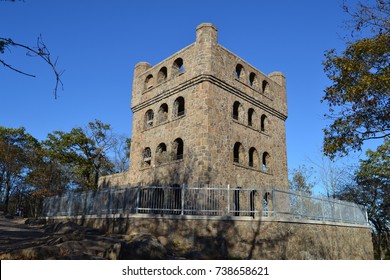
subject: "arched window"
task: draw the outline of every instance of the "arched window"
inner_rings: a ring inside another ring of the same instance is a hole
[[[262,85],[262,91],[264,95],[269,95],[270,93],[270,88],[269,83],[265,80],[263,80]]]
[[[174,116],[177,117],[185,115],[185,101],[183,97],[179,97],[175,100],[174,105]]]
[[[233,105],[233,110],[232,115],[233,119],[238,120],[244,123],[245,119],[244,118],[244,111],[243,107],[241,103],[237,101],[235,101]]]
[[[168,161],[167,152],[167,145],[166,147],[165,143],[160,143],[157,148],[155,156],[156,164],[161,164]]]
[[[167,69],[166,67],[162,67],[158,73],[157,80],[158,83],[160,83],[166,80],[167,78]]]
[[[243,163],[244,151],[242,144],[240,142],[236,142],[234,145],[233,152],[233,161],[236,163]]]
[[[250,86],[256,89],[258,88],[258,83],[257,78],[255,73],[251,72],[249,76],[249,82]]]
[[[262,158],[262,171],[265,172],[269,172],[270,170],[270,155],[266,152],[264,152]]]
[[[257,150],[253,147],[252,146],[249,150],[249,166],[254,168],[258,168],[259,166],[259,158]]]
[[[261,117],[261,122],[260,127],[262,132],[266,132],[267,126],[267,117],[264,113]]]
[[[253,124],[253,120],[255,113],[255,112],[253,108],[250,108],[248,111],[248,126],[251,126],[252,127],[254,123]]]
[[[168,119],[168,105],[165,103],[161,105],[158,111],[158,121],[159,123],[163,123],[167,121]]]
[[[173,146],[174,154],[174,160],[179,160],[183,159],[184,149],[184,144],[182,139],[181,138],[177,138],[174,142]]]
[[[151,149],[148,147],[144,149],[143,153],[143,157],[142,166],[145,167],[149,167],[151,164]]]
[[[236,66],[235,77],[237,79],[242,80],[240,81],[245,81],[245,72],[244,68],[241,64],[237,64]]]
[[[271,211],[271,194],[268,192],[266,192],[263,197],[263,216],[268,216],[270,215],[269,211]]]
[[[145,82],[145,89],[149,89],[149,88],[153,87],[154,81],[153,75],[151,74],[150,74],[146,77]]]
[[[240,103],[237,101],[235,101],[233,105],[233,111],[232,115],[233,119],[234,119],[238,120],[239,116],[239,111]]]
[[[172,73],[173,75],[177,75],[183,73],[184,73],[184,66],[183,59],[181,58],[177,58],[174,62],[172,68]]]
[[[145,128],[149,128],[153,126],[154,114],[153,110],[151,109],[149,109],[145,114]]]

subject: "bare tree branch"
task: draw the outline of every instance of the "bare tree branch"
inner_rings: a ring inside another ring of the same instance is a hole
[[[46,45],[43,40],[41,35],[37,37],[36,47],[30,47],[26,45],[14,42],[13,39],[0,37],[0,52],[4,52],[4,49],[10,47],[18,47],[27,50],[26,55],[33,57],[41,57],[51,68],[55,76],[55,84],[53,92],[56,100],[57,96],[58,89],[60,86],[63,90],[63,83],[61,79],[61,75],[65,72],[57,70],[58,56],[53,62],[50,53]],[[18,73],[31,77],[35,77],[35,75],[30,74],[20,70],[14,67],[7,63],[3,60],[0,60],[0,63],[4,66]]]
[[[36,77],[36,76],[22,71],[17,69],[13,67],[9,64],[7,64],[4,60],[0,60],[0,63],[4,65],[2,66],[4,66],[18,73],[31,77]]]

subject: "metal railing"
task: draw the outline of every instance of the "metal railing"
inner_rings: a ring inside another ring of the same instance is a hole
[[[57,216],[96,215],[109,214],[136,214],[187,215],[210,216],[252,216],[273,217],[347,223],[352,224],[367,225],[367,216],[365,208],[353,203],[286,190],[259,188],[245,188],[226,186],[198,185],[197,186],[176,185],[172,186],[146,186],[113,188],[82,192],[70,192],[63,195],[44,198],[42,216],[50,217]]]

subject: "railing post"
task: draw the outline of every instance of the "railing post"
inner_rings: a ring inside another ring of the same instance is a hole
[[[138,186],[137,189],[136,194],[136,198],[135,211],[137,215],[139,213],[139,209],[140,193],[141,193],[140,190],[141,186]]]
[[[109,196],[109,204],[108,202],[109,207],[108,210],[109,208],[108,214],[113,214],[112,203],[112,189],[110,188],[108,192]]]
[[[300,199],[301,197],[300,202],[300,216],[302,220],[303,210],[303,198],[302,191],[299,191]]]
[[[343,220],[342,211],[340,210],[342,210],[340,206],[341,206],[341,204],[338,200],[339,209],[340,217],[340,221],[343,222]]]
[[[367,209],[364,205],[363,207],[364,207],[365,216],[367,225],[369,225],[369,222]]]
[[[228,184],[227,187],[227,202],[228,200],[227,207],[227,216],[229,216],[230,212],[230,184]]]
[[[275,194],[275,188],[273,185],[272,190],[271,198],[272,202],[272,216],[276,217],[274,216],[276,216],[275,213],[276,206],[275,208],[276,203]]]
[[[330,202],[331,208],[331,217],[332,221],[336,222],[335,209],[335,205],[333,199],[332,201],[328,195],[327,197],[329,204]]]
[[[181,194],[181,215],[184,215],[185,198],[185,185],[183,182],[181,189],[182,187]]]

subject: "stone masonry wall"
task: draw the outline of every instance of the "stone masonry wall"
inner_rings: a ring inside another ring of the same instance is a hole
[[[146,233],[165,237],[183,247],[202,251],[204,255],[208,255],[212,259],[266,259],[275,260],[294,259],[298,260],[307,259],[326,259],[330,260],[355,259],[373,259],[373,249],[371,239],[371,233],[369,227],[356,227],[339,224],[340,225],[305,223],[252,219],[200,219],[184,217],[174,218],[145,216],[140,217],[92,217],[76,218],[72,220],[86,226],[91,226],[104,229],[110,232],[132,235]]]

